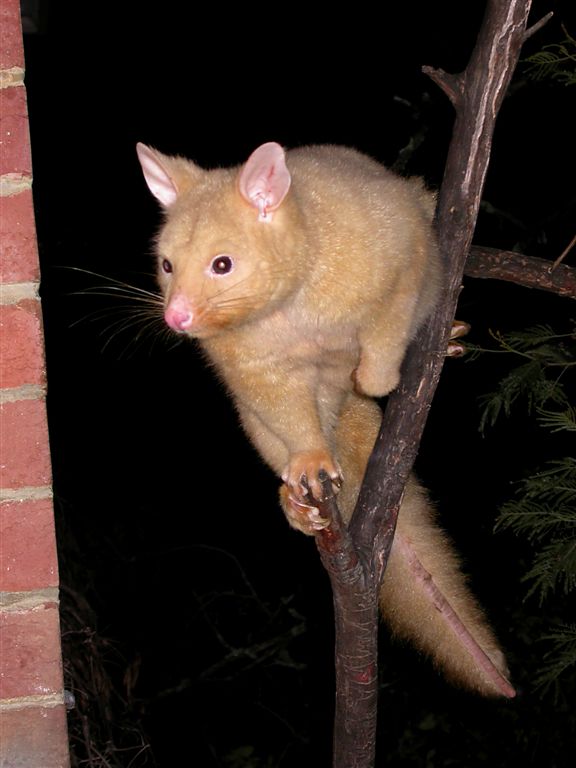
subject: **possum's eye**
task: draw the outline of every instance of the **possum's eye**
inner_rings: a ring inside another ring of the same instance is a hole
[[[232,271],[234,266],[234,262],[232,258],[227,255],[222,254],[215,257],[212,261],[210,267],[210,271],[215,275],[223,275],[227,274]]]
[[[173,272],[173,266],[170,260],[164,258],[161,264],[162,271],[167,274],[169,274]]]

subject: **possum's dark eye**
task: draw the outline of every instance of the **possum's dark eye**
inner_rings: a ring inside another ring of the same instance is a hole
[[[169,274],[173,272],[173,266],[171,262],[167,259],[163,259],[162,264],[161,262],[162,271],[167,274]]]
[[[224,275],[232,271],[234,264],[233,260],[230,256],[226,255],[218,255],[212,260],[210,268],[212,273],[216,275]]]

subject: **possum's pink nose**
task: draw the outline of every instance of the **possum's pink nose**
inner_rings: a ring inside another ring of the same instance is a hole
[[[165,311],[164,317],[166,322],[169,327],[176,331],[184,332],[190,328],[193,322],[194,316],[188,299],[183,294],[179,294],[172,298]]]

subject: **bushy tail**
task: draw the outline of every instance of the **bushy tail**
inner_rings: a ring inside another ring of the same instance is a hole
[[[434,523],[434,513],[425,492],[412,477],[408,484],[400,513],[394,542],[380,595],[381,612],[394,632],[411,640],[432,658],[448,677],[484,695],[501,695],[512,698],[515,693],[508,680],[508,671],[503,653],[480,607],[468,588],[456,555],[447,537]]]
[[[394,541],[380,597],[381,611],[393,632],[412,641],[419,648],[429,655],[448,677],[482,694],[512,697],[516,694],[508,679],[508,672],[502,651],[480,607],[468,588],[456,555],[448,538],[435,523],[435,514],[424,490],[412,477],[408,484],[400,512]],[[367,399],[351,396],[341,417],[337,432],[337,453],[343,467],[344,485],[338,500],[345,519],[350,517],[368,456],[379,428],[381,414],[376,404]]]

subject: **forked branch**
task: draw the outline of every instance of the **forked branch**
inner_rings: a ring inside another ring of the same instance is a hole
[[[384,572],[403,491],[415,457],[430,405],[441,371],[460,288],[466,257],[469,252],[490,154],[495,119],[516,65],[526,29],[531,0],[489,0],[484,20],[469,64],[462,74],[454,76],[430,69],[426,70],[448,95],[456,109],[456,118],[437,210],[438,239],[445,266],[445,282],[441,299],[434,315],[410,350],[404,363],[401,385],[390,397],[349,531],[325,532],[317,536],[317,544],[333,583],[337,642],[336,662],[338,691],[334,739],[334,768],[371,768],[375,756],[377,637],[377,595]],[[352,586],[347,580],[350,573],[354,574]],[[362,695],[358,695],[358,684],[362,685]],[[320,513],[330,514],[325,507]]]

